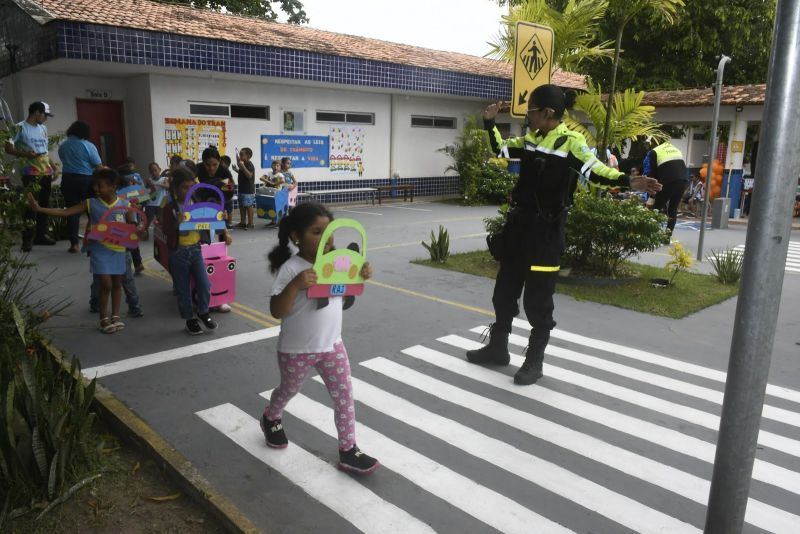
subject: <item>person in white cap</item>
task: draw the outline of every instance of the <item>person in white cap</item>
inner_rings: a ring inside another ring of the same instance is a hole
[[[36,101],[29,105],[27,119],[16,125],[16,132],[13,138],[5,144],[5,152],[18,158],[24,187],[28,188],[38,183],[39,187],[37,198],[39,205],[46,207],[49,206],[52,179],[54,178],[55,169],[49,158],[48,134],[47,129],[44,125],[48,118],[53,116],[47,103],[40,101]],[[32,244],[43,245],[54,245],[55,241],[46,234],[47,228],[47,217],[43,214],[35,214],[31,211],[27,211],[25,216],[30,220],[36,220],[35,228],[28,228],[23,231],[22,250],[26,252],[31,250]]]

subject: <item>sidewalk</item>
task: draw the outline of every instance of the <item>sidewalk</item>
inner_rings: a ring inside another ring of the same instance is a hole
[[[728,222],[732,225],[742,225],[747,226],[748,222],[748,216],[743,216],[738,219],[730,218]],[[800,230],[800,218],[796,217],[792,219],[792,230]]]

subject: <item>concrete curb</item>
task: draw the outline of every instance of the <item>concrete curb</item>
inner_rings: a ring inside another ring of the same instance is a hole
[[[736,219],[730,218],[728,222],[732,225],[736,225],[747,226],[748,222],[747,219]],[[791,226],[792,230],[800,230],[800,222],[795,222],[793,221]]]
[[[95,391],[94,407],[101,419],[119,436],[126,442],[135,446],[153,459],[164,473],[190,498],[210,512],[223,526],[230,533],[259,534],[263,532],[226,497],[215,489],[195,468],[192,463],[181,454],[160,435],[98,382]],[[46,347],[54,358],[68,371],[71,364],[64,359],[60,350],[47,343]],[[91,381],[81,375],[75,377],[87,384]]]

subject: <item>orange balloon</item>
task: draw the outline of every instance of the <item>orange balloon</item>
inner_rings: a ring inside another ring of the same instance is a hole
[[[724,166],[718,160],[714,160],[713,166],[714,172],[719,172],[723,170],[724,168]]]
[[[703,165],[700,170],[699,173],[700,177],[704,179],[706,178],[708,169],[707,170],[707,165]]]

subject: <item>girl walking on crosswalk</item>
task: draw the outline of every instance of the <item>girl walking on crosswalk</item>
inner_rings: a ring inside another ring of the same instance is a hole
[[[307,296],[307,289],[317,283],[317,276],[313,268],[322,235],[334,216],[321,204],[311,202],[299,205],[281,220],[279,231],[279,243],[268,256],[271,273],[277,273],[272,292],[269,309],[274,317],[281,319],[281,329],[278,341],[278,361],[281,378],[280,384],[273,392],[261,419],[261,427],[269,447],[284,448],[289,445],[281,421],[282,413],[289,400],[297,394],[313,368],[317,370],[324,382],[332,399],[339,446],[339,469],[359,474],[369,474],[379,466],[378,461],[360,451],[355,442],[355,414],[348,356],[341,338],[342,313],[344,304],[342,296],[330,297],[327,305]],[[371,267],[365,262],[361,273],[365,280],[371,277]],[[332,237],[325,246],[326,253],[333,248]],[[293,255],[289,245],[290,239],[299,252]]]

